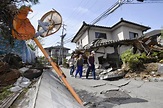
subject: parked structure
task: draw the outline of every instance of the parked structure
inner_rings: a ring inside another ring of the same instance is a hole
[[[93,50],[96,52],[95,57],[95,62],[97,66],[103,65],[107,63],[108,64],[112,67],[119,68],[121,64],[120,55],[121,53],[130,48],[133,46],[133,41],[135,41],[139,38],[142,37],[144,31],[146,31],[151,28],[150,27],[138,24],[133,22],[127,21],[121,18],[121,20],[117,23],[111,27],[106,27],[102,26],[92,25],[86,24],[84,21],[82,26],[72,40],[72,42],[76,43],[77,50],[84,50],[89,51]]]

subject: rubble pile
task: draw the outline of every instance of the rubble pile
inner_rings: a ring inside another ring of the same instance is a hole
[[[159,81],[163,81],[163,64],[159,63],[148,63],[143,65],[146,67],[143,70],[135,71],[134,72],[130,70],[128,69],[130,68],[115,69],[111,67],[112,68],[106,68],[108,69],[102,68],[97,68],[96,66],[96,71],[97,79],[105,80],[114,81],[112,80],[117,80],[123,78],[131,79],[129,78],[131,78],[143,80],[152,81],[158,82]],[[85,73],[87,69],[87,66],[84,66],[83,71]]]
[[[113,68],[109,68],[106,70],[104,69],[103,71],[99,73],[99,78],[103,80],[117,80],[124,77],[125,76],[125,72],[120,69],[116,70],[113,70]]]
[[[4,105],[8,105],[8,102],[11,104],[16,98],[15,96],[20,96],[17,94],[19,94],[25,89],[23,88],[28,88],[31,83],[35,81],[33,79],[40,77],[43,71],[43,67],[38,67],[30,65],[29,65],[22,63],[22,59],[17,55],[13,54],[7,54],[5,55],[1,55],[0,58],[0,107],[2,107]],[[5,91],[3,89],[7,87],[8,87]],[[10,100],[11,98],[11,101],[7,101],[8,100]]]
[[[125,78],[133,78],[137,80],[138,79],[149,81],[151,81],[154,82],[152,81],[158,82],[159,81],[163,81],[163,76],[162,78],[163,74],[163,67],[162,69],[163,65],[159,63],[147,63],[149,64],[145,64],[145,69],[143,71],[129,72],[125,75]]]
[[[17,79],[21,76],[25,77],[31,80],[38,77],[42,74],[43,70],[43,68],[39,67],[34,67],[31,65],[27,65],[30,67],[26,68],[27,66],[26,64],[22,63],[22,59],[17,55],[13,54],[7,54],[5,55],[0,56],[0,86],[5,86],[13,84]]]

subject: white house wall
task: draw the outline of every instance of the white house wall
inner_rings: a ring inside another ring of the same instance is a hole
[[[95,64],[98,65],[99,65],[98,57],[104,56],[103,57],[105,58],[107,53],[112,54],[110,53],[114,53],[114,48],[113,47],[109,47],[103,48],[105,47],[101,47],[96,51],[97,53],[95,55]],[[100,53],[97,52],[102,52]],[[106,53],[104,54],[101,53]]]
[[[124,40],[125,39],[124,36],[124,32],[122,31],[122,27],[120,27],[112,31],[112,36],[113,40]]]
[[[104,33],[106,33],[107,39],[108,40],[112,40],[112,37],[110,31],[108,29],[98,28],[91,28],[89,31],[90,41],[88,42],[91,42],[96,39],[95,36],[95,32]]]
[[[104,56],[104,54],[102,54],[104,51],[105,53],[105,48],[104,47],[100,47],[96,52],[102,52],[102,53],[96,53],[95,56],[95,66],[96,64],[98,68],[99,65],[98,57]]]
[[[131,32],[138,33],[138,37],[141,37],[142,35],[142,30],[140,30],[133,28],[125,26],[123,26],[121,27],[123,32],[124,38],[125,39],[129,39],[129,32]]]
[[[142,30],[140,30],[133,28],[125,26],[122,26],[120,27],[115,30],[113,30],[112,34],[113,40],[120,40],[129,39],[129,32],[138,33],[138,37],[141,37],[142,35]]]
[[[82,47],[88,44],[89,43],[88,40],[88,33],[85,33],[81,38],[82,43]]]
[[[89,43],[88,40],[88,30],[82,35],[81,36],[79,39],[76,43],[76,47],[77,47],[81,48]]]

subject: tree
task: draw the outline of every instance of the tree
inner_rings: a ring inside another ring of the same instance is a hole
[[[12,24],[14,16],[18,11],[18,10],[21,6],[25,4],[30,5],[34,5],[40,2],[38,1],[40,0],[0,0],[0,34],[2,34],[2,36],[6,39],[10,41],[11,44],[13,40],[13,39],[11,31],[12,31]]]

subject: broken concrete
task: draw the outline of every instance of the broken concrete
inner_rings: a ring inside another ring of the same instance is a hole
[[[163,74],[163,64],[158,64],[158,71],[156,72]]]
[[[105,71],[103,72],[99,75],[100,79],[105,80],[116,80],[124,77],[126,73],[124,73],[124,72],[120,70],[121,71],[116,70],[118,71],[108,71],[110,72]]]

